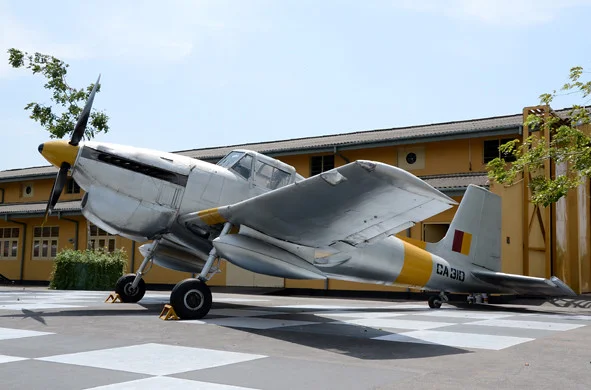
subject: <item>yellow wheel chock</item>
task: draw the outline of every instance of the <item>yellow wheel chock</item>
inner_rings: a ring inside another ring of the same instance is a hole
[[[111,293],[107,299],[106,298],[105,303],[111,303],[122,302],[122,300],[119,294],[115,293]]]
[[[169,304],[165,304],[163,309],[159,317],[160,319],[165,320],[178,320],[180,319],[176,313],[173,307]]]

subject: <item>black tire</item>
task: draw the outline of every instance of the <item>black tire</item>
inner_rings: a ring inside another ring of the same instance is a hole
[[[189,278],[178,283],[173,289],[171,293],[170,302],[176,313],[182,319],[200,319],[206,316],[212,305],[212,297],[210,288],[203,282],[194,278]]]
[[[115,287],[115,291],[121,298],[122,302],[127,303],[136,303],[140,301],[143,297],[146,291],[145,281],[141,278],[136,289],[132,289],[132,285],[136,275],[134,274],[126,274],[120,278],[117,282]]]
[[[442,304],[442,303],[441,299],[437,296],[431,296],[428,300],[429,307],[433,309],[437,309],[441,308]]]

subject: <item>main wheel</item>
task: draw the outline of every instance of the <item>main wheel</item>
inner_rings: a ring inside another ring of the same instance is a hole
[[[442,303],[441,299],[437,296],[431,296],[428,300],[429,307],[433,309],[438,309],[441,307]]]
[[[212,304],[212,297],[210,288],[203,282],[197,279],[189,278],[178,283],[173,289],[171,293],[170,302],[178,316],[182,319],[199,319],[204,317],[210,311]]]
[[[121,298],[122,302],[129,303],[136,303],[142,299],[146,291],[145,281],[141,278],[135,290],[132,286],[134,280],[136,276],[135,274],[126,274],[120,278],[117,282],[115,287],[115,291]]]

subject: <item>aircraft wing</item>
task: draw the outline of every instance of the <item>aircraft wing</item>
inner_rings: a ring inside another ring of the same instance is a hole
[[[179,221],[184,224],[198,219],[209,225],[217,224],[228,221],[236,225],[244,225],[277,239],[312,247],[325,247],[341,242],[357,247],[365,245],[408,228],[421,221],[452,207],[456,202],[407,171],[383,163],[368,161],[356,161],[293,184],[235,204],[188,214],[180,217]]]
[[[574,296],[578,295],[573,290],[558,278],[553,276],[549,279],[544,278],[509,274],[484,270],[474,270],[471,274],[482,281],[505,289],[514,291],[518,295],[557,297]]]

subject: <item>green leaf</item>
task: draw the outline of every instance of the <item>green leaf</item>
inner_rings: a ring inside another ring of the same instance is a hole
[[[513,155],[516,160],[509,164],[501,158],[495,159],[487,164],[488,177],[492,180],[506,186],[513,185],[526,175],[531,175],[529,186],[532,203],[547,206],[556,202],[583,183],[585,178],[591,177],[591,138],[587,129],[591,124],[589,108],[584,104],[573,105],[566,118],[554,115],[551,110],[550,115],[528,115],[524,123],[528,128],[531,135],[521,142],[512,141],[498,147],[503,156]],[[571,82],[563,85],[562,90],[578,93],[584,98],[591,94],[591,81],[580,80],[585,73],[581,66],[571,68],[569,76]],[[556,95],[556,91],[540,95],[541,104],[550,104]],[[549,162],[565,173],[548,177],[546,171]]]
[[[26,105],[24,109],[30,112],[30,118],[37,122],[50,133],[50,138],[62,138],[70,135],[92,89],[94,84],[78,89],[69,86],[66,81],[68,64],[53,56],[40,53],[31,54],[12,48],[8,49],[10,65],[15,68],[27,68],[34,74],[41,74],[45,79],[44,88],[50,92],[50,99],[53,104],[48,106],[33,102]],[[90,120],[85,133],[85,138],[90,139],[100,133],[105,133],[109,131],[108,121],[109,117],[102,112],[93,109],[90,116],[95,120]],[[97,92],[101,91],[98,85]]]

